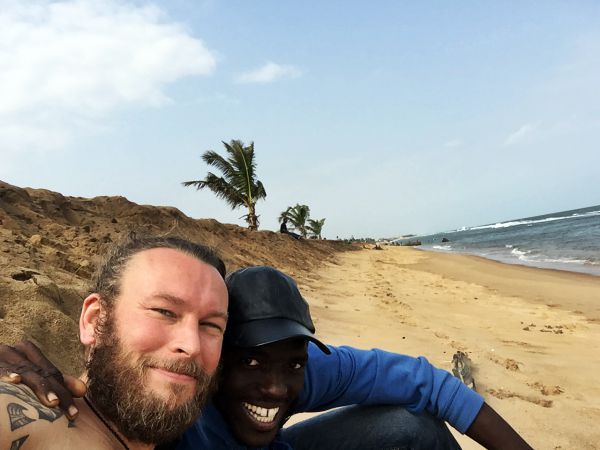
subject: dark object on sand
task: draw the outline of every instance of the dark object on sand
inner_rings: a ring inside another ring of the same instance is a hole
[[[414,240],[416,241],[411,241],[405,242],[400,245],[404,246],[419,246],[421,245],[421,241],[419,240]]]
[[[459,378],[464,384],[475,391],[476,391],[476,387],[474,379],[472,375],[472,362],[469,357],[467,353],[461,351],[457,351],[454,355],[452,361],[453,368],[452,371],[455,377]]]

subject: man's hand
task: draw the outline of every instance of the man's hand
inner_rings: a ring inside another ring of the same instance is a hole
[[[16,384],[22,383],[29,387],[35,394],[43,405],[50,407],[60,406],[70,420],[74,419],[78,412],[73,402],[73,397],[82,397],[85,393],[87,388],[84,382],[74,377],[62,374],[42,353],[37,346],[29,341],[17,343],[13,348],[7,345],[0,344],[0,381]]]

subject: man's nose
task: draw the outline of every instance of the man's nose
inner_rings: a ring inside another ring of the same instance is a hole
[[[262,378],[260,386],[261,393],[267,397],[276,400],[282,400],[286,398],[288,393],[288,388],[286,382],[285,374],[278,370],[269,370],[264,372]]]
[[[172,332],[170,347],[173,352],[185,354],[189,357],[194,357],[199,354],[202,346],[201,339],[197,322],[194,320],[185,320],[187,321],[182,321],[175,326]]]

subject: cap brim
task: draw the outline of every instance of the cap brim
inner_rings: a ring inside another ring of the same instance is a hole
[[[231,328],[236,330],[235,334],[226,332],[226,341],[228,345],[245,348],[261,346],[293,338],[304,338],[315,343],[326,355],[332,353],[327,346],[317,339],[311,331],[299,323],[291,320],[285,319],[272,318],[252,321],[241,324],[232,324]]]

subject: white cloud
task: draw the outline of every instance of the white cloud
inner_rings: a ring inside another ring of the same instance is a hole
[[[236,82],[241,83],[270,83],[285,78],[296,78],[302,75],[302,71],[294,66],[288,65],[280,65],[273,62],[268,62],[260,68],[247,72],[245,72],[236,77]]]
[[[118,108],[126,106],[160,106],[170,101],[163,90],[164,86],[186,76],[211,74],[216,65],[215,57],[200,40],[193,37],[182,25],[172,22],[157,6],[132,4],[116,0],[22,1],[0,0],[0,121],[13,124],[0,132],[0,149],[9,145],[13,149],[19,147],[19,129],[37,129],[35,135],[42,136],[46,133],[57,133],[63,136],[62,143],[82,119],[102,117]],[[45,145],[44,139],[35,140],[23,134],[20,146]]]
[[[509,146],[519,142],[523,140],[523,139],[537,128],[537,126],[532,124],[525,124],[518,129],[512,133],[505,139],[504,144],[505,146]]]
[[[459,139],[453,139],[444,143],[444,146],[448,148],[454,148],[462,146],[462,141]]]

